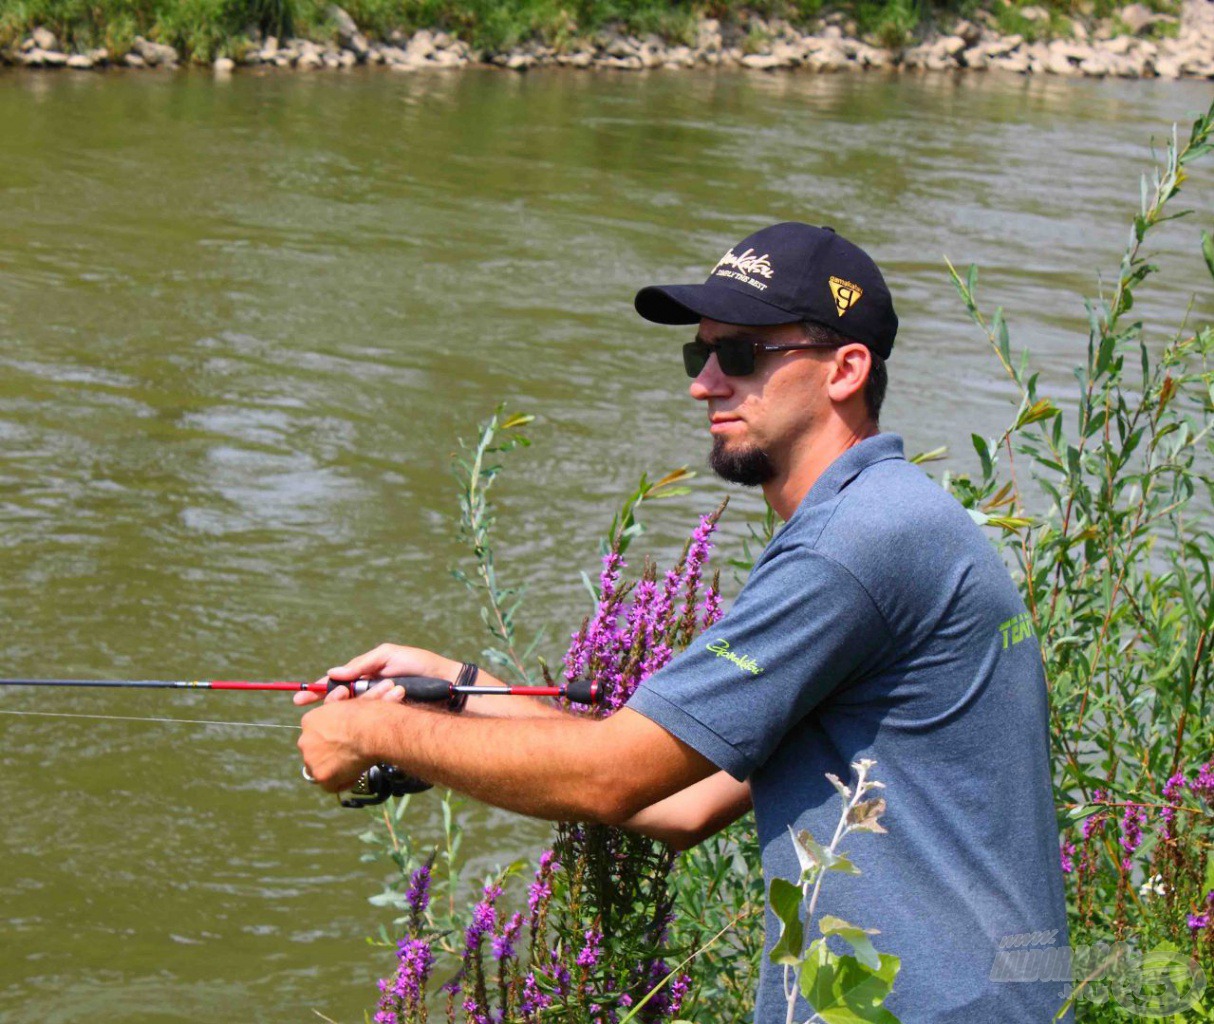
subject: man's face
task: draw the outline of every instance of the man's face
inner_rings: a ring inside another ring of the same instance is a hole
[[[767,483],[788,471],[796,448],[812,443],[815,425],[821,422],[830,405],[825,390],[826,371],[833,359],[832,350],[812,349],[802,351],[756,352],[754,374],[735,378],[722,373],[714,354],[690,386],[690,396],[706,403],[713,443],[709,464],[718,475],[730,481],[752,486]],[[696,337],[711,346],[727,338],[774,344],[799,344],[806,339],[799,324],[758,327],[739,326],[703,319]]]

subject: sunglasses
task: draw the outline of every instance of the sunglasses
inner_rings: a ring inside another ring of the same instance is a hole
[[[723,339],[719,342],[711,345],[697,338],[683,346],[683,358],[685,370],[689,377],[694,378],[701,373],[711,355],[716,354],[721,372],[727,376],[736,377],[748,376],[755,371],[756,353],[807,349],[836,348],[836,344],[807,342],[777,345],[742,339]]]

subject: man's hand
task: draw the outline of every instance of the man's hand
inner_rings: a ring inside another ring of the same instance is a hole
[[[351,788],[363,772],[376,761],[376,757],[367,750],[377,725],[382,725],[382,716],[391,710],[383,706],[383,701],[399,703],[404,691],[385,681],[357,700],[350,700],[348,690],[334,691],[322,706],[307,712],[301,721],[302,733],[298,742],[306,771],[325,791],[336,792]]]
[[[445,679],[454,682],[462,664],[423,649],[393,644],[382,644],[372,650],[353,659],[344,665],[330,669],[320,682],[327,680],[350,682],[360,679],[392,678],[402,676],[420,676]],[[293,700],[296,705],[304,706],[321,700],[336,701],[350,699],[349,688],[338,688],[323,698],[318,694],[302,691],[295,694]],[[381,687],[373,687],[361,699],[385,699],[399,702],[403,695],[399,688],[386,683]]]

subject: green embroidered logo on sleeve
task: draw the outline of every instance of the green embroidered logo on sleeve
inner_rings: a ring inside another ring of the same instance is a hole
[[[754,675],[760,675],[764,670],[749,656],[732,651],[728,640],[720,638],[707,643],[707,650],[719,658],[724,658],[744,670]]]
[[[1034,635],[1032,618],[1030,613],[1024,612],[1000,624],[999,629],[1002,640],[1002,649],[1007,649]]]

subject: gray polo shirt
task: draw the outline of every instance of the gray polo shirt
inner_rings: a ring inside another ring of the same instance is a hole
[[[1047,700],[1039,647],[1014,583],[991,544],[958,503],[905,458],[900,437],[882,433],[847,450],[827,469],[757,562],[731,610],[679,657],[644,683],[628,703],[738,779],[750,779],[766,881],[799,875],[788,827],[805,828],[823,845],[831,840],[842,806],[825,773],[848,780],[850,763],[866,757],[879,762],[873,776],[886,784],[888,835],[853,833],[844,847],[862,875],[828,874],[816,909],[879,932],[876,949],[901,957],[901,970],[886,1006],[907,1024],[1023,1024],[1049,1021],[1063,1001],[1063,983],[1012,980],[997,966],[1000,947],[1066,945],[1066,916],[1049,766]],[[782,970],[764,959],[754,1020],[766,1024],[785,1021]],[[778,936],[778,923],[767,913],[768,946]]]

